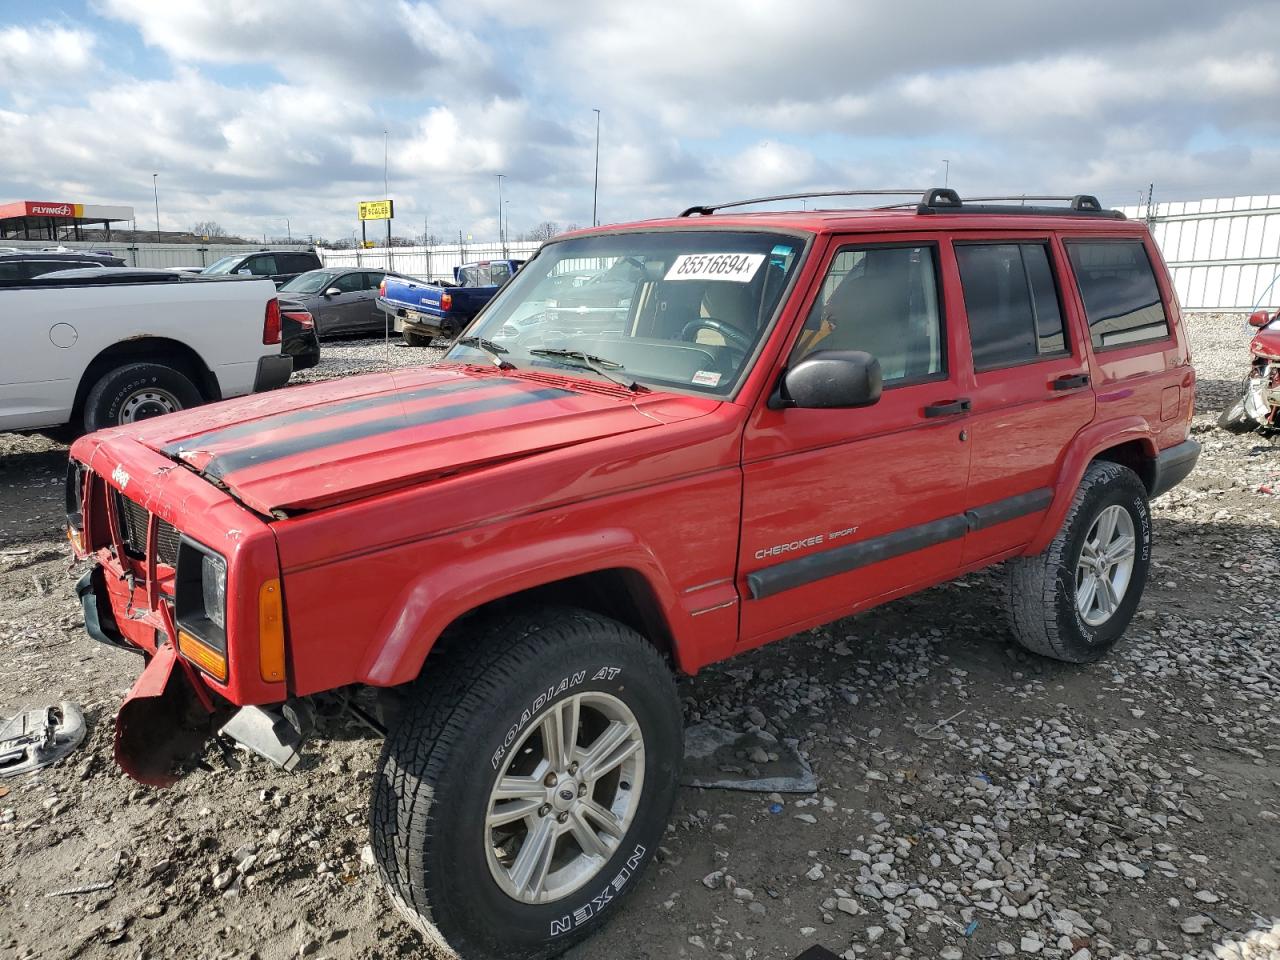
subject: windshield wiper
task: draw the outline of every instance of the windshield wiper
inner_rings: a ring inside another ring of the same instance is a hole
[[[480,350],[490,357],[498,368],[504,370],[512,370],[516,369],[515,365],[501,356],[509,352],[506,348],[486,338],[475,336],[469,336],[458,339],[456,344]]]
[[[574,360],[611,381],[633,392],[650,392],[648,388],[633,380],[629,383],[620,380],[610,374],[607,370],[621,370],[625,367],[619,362],[580,351],[560,348],[535,348],[528,351],[530,355],[550,357],[560,359]]]

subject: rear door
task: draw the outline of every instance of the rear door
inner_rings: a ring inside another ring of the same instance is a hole
[[[803,327],[794,333],[788,365],[819,349],[852,349],[869,351],[881,361],[884,389],[879,402],[863,409],[770,409],[763,399],[749,420],[744,436],[743,524],[739,560],[739,589],[743,597],[741,641],[748,647],[842,615],[867,602],[951,576],[959,567],[965,523],[960,508],[969,467],[964,389],[967,373],[954,359],[959,343],[952,314],[958,307],[943,296],[940,248],[931,235],[900,234],[875,244],[852,238],[834,241],[827,249],[822,281],[811,292]]]
[[[365,297],[367,322],[370,330],[383,331],[387,322],[387,315],[377,307],[377,301],[379,286],[385,275],[383,271],[364,271],[363,276],[363,288],[366,292]]]
[[[1093,419],[1095,402],[1082,338],[1070,334],[1082,326],[1069,320],[1067,297],[1062,297],[1065,255],[1053,236],[1018,233],[995,233],[954,242],[953,247],[963,291],[963,303],[974,372],[970,425],[973,456],[964,504],[970,528],[964,544],[964,564],[976,563],[1023,545],[1034,535],[1052,499],[1055,479],[1071,439]]]

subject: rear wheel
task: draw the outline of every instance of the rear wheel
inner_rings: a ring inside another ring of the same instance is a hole
[[[128,364],[107,372],[91,388],[85,400],[84,423],[86,432],[136,422],[201,404],[202,398],[197,388],[188,377],[174,368],[153,362],[142,362]]]
[[[574,608],[547,608],[486,621],[456,650],[428,663],[412,702],[383,749],[371,804],[372,846],[383,876],[400,911],[428,937],[465,958],[540,958],[554,956],[595,930],[613,914],[658,846],[673,802],[682,747],[680,708],[671,674],[659,653],[637,633],[614,621]]]
[[[1007,563],[1006,604],[1009,624],[1017,642],[1033,652],[1059,660],[1081,663],[1100,659],[1122,636],[1143,593],[1150,560],[1151,526],[1145,485],[1131,469],[1109,461],[1095,461],[1088,466],[1057,536],[1040,556],[1015,558]]]
[[[402,331],[402,337],[406,345],[413,347],[427,347],[431,346],[434,337],[413,332],[406,329]]]

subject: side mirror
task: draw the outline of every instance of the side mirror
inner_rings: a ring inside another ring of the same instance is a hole
[[[323,296],[328,297],[338,295],[342,292],[336,287],[329,287],[324,291]]]
[[[868,352],[848,350],[817,350],[788,371],[767,404],[773,409],[791,407],[820,409],[861,407],[875,404],[881,397],[882,379],[879,361]]]
[[[1271,315],[1265,310],[1258,310],[1251,314],[1248,319],[1248,323],[1252,326],[1261,328],[1267,325],[1271,319]]]

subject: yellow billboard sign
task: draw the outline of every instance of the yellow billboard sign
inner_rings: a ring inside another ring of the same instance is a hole
[[[389,220],[394,218],[393,202],[390,198],[385,200],[365,201],[359,202],[359,217],[360,221],[381,220]]]

